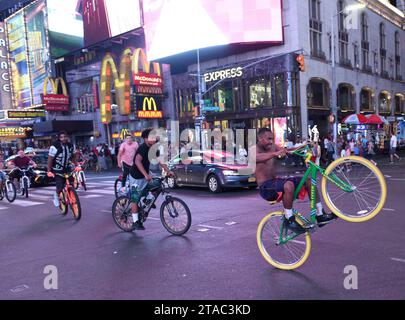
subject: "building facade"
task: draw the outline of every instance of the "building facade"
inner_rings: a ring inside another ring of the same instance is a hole
[[[204,98],[212,108],[208,107],[206,112],[208,127],[258,128],[264,125],[272,127],[281,140],[291,136],[307,138],[308,134],[308,126],[317,124],[322,136],[331,131],[329,120],[332,110],[332,35],[332,21],[334,25],[334,38],[336,69],[336,103],[338,110],[338,122],[351,113],[375,113],[384,116],[394,124],[405,115],[404,97],[405,93],[405,44],[404,1],[371,1],[306,0],[300,1],[282,0],[284,43],[265,48],[259,48],[203,61],[200,65],[203,74],[242,67],[244,74],[223,81],[212,90],[209,88],[217,82],[205,83],[208,91]],[[197,70],[197,64],[190,64],[185,73],[173,75],[175,107],[180,123],[184,126],[193,126],[193,107],[197,104],[194,97],[198,87],[194,75]],[[303,53],[305,60],[305,71],[300,72],[298,63],[295,59],[297,53]],[[345,10],[363,3],[365,8],[349,12]]]

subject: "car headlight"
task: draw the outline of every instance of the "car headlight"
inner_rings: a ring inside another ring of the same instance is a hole
[[[229,170],[224,170],[222,171],[225,176],[234,176],[239,175],[238,172],[239,171]]]

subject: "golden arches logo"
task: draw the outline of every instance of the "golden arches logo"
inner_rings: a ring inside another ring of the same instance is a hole
[[[65,82],[63,78],[60,77],[56,78],[46,77],[44,81],[43,89],[43,93],[44,95],[48,94],[48,83],[52,84],[51,85],[51,90],[52,90],[51,94],[58,94],[59,85],[60,86],[61,86],[63,95],[68,96],[67,87]]]
[[[101,119],[102,123],[110,123],[112,119],[112,80],[114,80],[114,85],[116,93],[116,97],[119,113],[122,115],[129,115],[131,112],[131,76],[136,76],[139,72],[139,62],[141,62],[142,69],[144,73],[150,73],[150,63],[147,59],[144,50],[140,48],[136,49],[127,48],[123,52],[120,59],[119,72],[118,70],[113,57],[110,53],[106,54],[102,62],[100,80],[100,98],[101,102],[100,107]],[[159,78],[161,73],[160,66],[158,63],[153,63],[153,71]]]
[[[152,97],[145,97],[143,101],[143,108],[142,106],[143,111],[147,111],[146,108],[147,106],[148,111],[151,111],[153,109],[155,111],[157,111],[157,107],[155,99]]]

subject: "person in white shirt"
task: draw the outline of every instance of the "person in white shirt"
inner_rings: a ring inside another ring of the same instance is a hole
[[[390,142],[390,153],[389,151],[390,157],[390,162],[391,164],[394,163],[394,158],[397,158],[399,162],[402,159],[396,154],[397,142],[398,144],[396,135],[392,134]]]

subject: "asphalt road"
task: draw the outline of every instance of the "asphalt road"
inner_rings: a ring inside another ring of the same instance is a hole
[[[239,190],[215,195],[200,189],[181,189],[173,192],[187,202],[192,212],[193,223],[189,232],[183,237],[172,236],[162,227],[157,209],[145,224],[146,230],[127,234],[118,229],[112,220],[111,211],[114,175],[89,176],[90,191],[79,191],[83,208],[83,219],[76,223],[70,214],[63,218],[53,206],[51,200],[52,187],[33,189],[29,201],[19,199],[13,204],[0,201],[0,299],[405,299],[405,214],[404,210],[405,166],[404,162],[392,165],[380,163],[387,180],[388,198],[384,210],[374,219],[365,223],[351,223],[340,221],[319,230],[312,235],[312,252],[307,262],[300,268],[294,271],[280,271],[267,264],[260,254],[256,244],[256,230],[259,222],[266,213],[280,209],[280,205],[270,206],[259,198],[257,191]],[[58,274],[57,290],[44,289],[44,268],[49,265],[56,266]],[[344,286],[346,266],[356,266],[358,273],[358,290],[347,290]],[[308,207],[308,202],[297,203],[296,208],[302,212]]]

